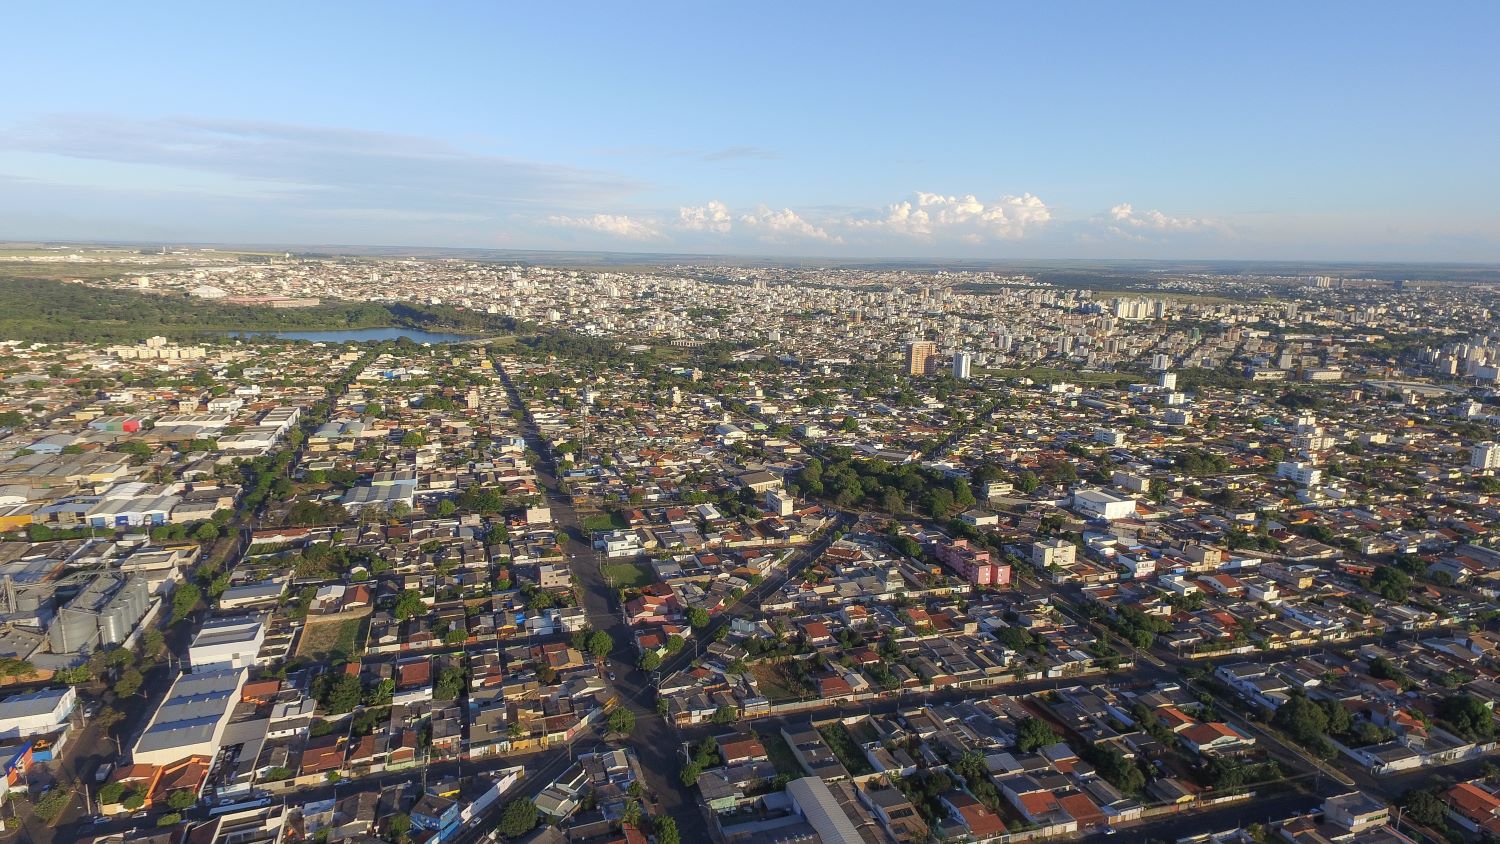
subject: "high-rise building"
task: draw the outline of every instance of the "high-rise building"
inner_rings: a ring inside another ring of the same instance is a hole
[[[933,341],[919,340],[907,343],[906,360],[909,375],[917,376],[926,374],[929,359],[936,355],[936,345]]]
[[[1493,470],[1500,469],[1500,443],[1493,441],[1485,441],[1477,444],[1472,448],[1470,466],[1475,469],[1482,470]]]
[[[960,380],[966,380],[971,377],[972,355],[964,351],[959,351],[954,356],[952,370],[954,378]]]
[[[1177,383],[1177,373],[1164,371],[1159,374],[1158,386],[1165,390],[1175,390]]]

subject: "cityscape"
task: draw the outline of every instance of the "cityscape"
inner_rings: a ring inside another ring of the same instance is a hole
[[[1484,844],[1500,840],[1500,185],[1494,4],[1253,4],[675,4],[324,3],[193,6],[19,3],[1,65],[14,80],[0,124],[0,844]]]
[[[1500,802],[1492,708],[1500,693],[1500,339],[1497,284],[1365,277],[1182,273],[1107,290],[1051,283],[1044,272],[697,266],[585,269],[487,261],[58,246],[11,250],[15,275],[43,274],[58,337],[95,332],[107,340],[4,340],[3,586],[6,695],[0,703],[12,823],[28,840],[385,841],[1028,841],[1126,834],[1141,840],[1403,840],[1484,832]],[[136,312],[185,308],[199,325],[245,308],[301,326],[349,301],[412,309],[426,326],[218,333],[94,318],[122,300]]]

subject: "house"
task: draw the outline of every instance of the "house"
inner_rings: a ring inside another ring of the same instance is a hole
[[[915,805],[898,788],[882,785],[861,793],[861,797],[890,836],[899,844],[920,844],[928,839],[929,829]]]
[[[1448,815],[1463,828],[1474,833],[1483,832],[1500,836],[1500,797],[1472,782],[1462,782],[1450,787],[1441,798],[1448,808]]]
[[[949,810],[952,817],[977,841],[983,841],[997,837],[1006,832],[1006,827],[1004,821],[967,792],[959,791],[950,791],[940,796],[941,803]]]
[[[460,823],[460,804],[452,799],[431,794],[424,794],[412,807],[410,814],[413,826],[437,833],[432,840],[440,842],[447,840],[458,831]]]
[[[1331,796],[1325,799],[1322,808],[1326,822],[1345,830],[1354,835],[1358,835],[1368,830],[1384,827],[1390,820],[1390,810],[1387,804],[1358,791],[1353,791],[1341,795]]]
[[[1244,750],[1254,745],[1255,739],[1244,735],[1230,725],[1222,722],[1210,722],[1193,724],[1179,731],[1178,735],[1183,743],[1194,752],[1201,755],[1232,753]]]
[[[720,753],[726,766],[735,766],[769,759],[767,751],[763,744],[756,735],[752,733],[747,734],[741,733],[719,740]]]

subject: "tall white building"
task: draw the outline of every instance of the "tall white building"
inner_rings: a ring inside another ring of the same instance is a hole
[[[1177,373],[1164,371],[1159,374],[1158,385],[1162,390],[1175,390],[1177,385]]]
[[[1157,371],[1165,371],[1171,367],[1171,359],[1169,355],[1158,353],[1153,355],[1152,362],[1152,368]]]
[[[1277,477],[1289,479],[1301,486],[1308,487],[1318,485],[1321,481],[1321,474],[1322,470],[1309,463],[1300,461],[1283,461],[1278,464],[1276,473]]]
[[[955,353],[953,361],[952,370],[954,378],[960,380],[967,380],[971,377],[972,357],[970,353],[963,351]]]
[[[1470,466],[1475,469],[1482,470],[1493,470],[1500,469],[1500,443],[1493,441],[1485,441],[1477,444],[1472,448]]]

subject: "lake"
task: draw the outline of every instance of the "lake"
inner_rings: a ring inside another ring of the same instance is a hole
[[[231,336],[247,338],[260,337],[273,337],[286,340],[316,342],[336,344],[341,343],[376,341],[390,341],[406,338],[418,344],[445,344],[477,339],[471,335],[434,332],[408,328],[389,327],[349,330],[232,332]]]

